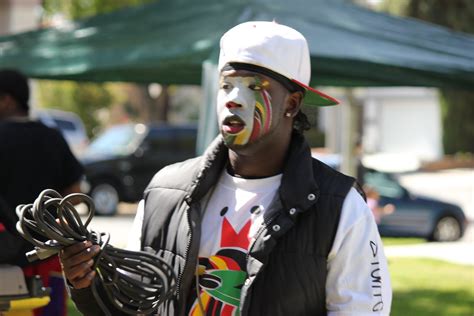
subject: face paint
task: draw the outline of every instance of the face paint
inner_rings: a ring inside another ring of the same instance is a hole
[[[267,81],[261,82],[260,78],[256,77],[256,81],[257,86],[262,87],[260,90],[254,91],[256,101],[255,104],[254,121],[253,126],[252,133],[250,137],[250,142],[266,134],[269,130],[271,126],[272,116],[271,97],[266,89],[270,83]]]
[[[267,90],[269,83],[268,81],[261,81],[259,77],[226,77],[221,82],[221,87],[218,94],[217,105],[218,118],[225,141],[228,145],[243,145],[258,138],[269,131],[272,117],[271,98]]]

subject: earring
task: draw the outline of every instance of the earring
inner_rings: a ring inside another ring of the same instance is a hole
[[[287,118],[292,117],[292,114],[290,112],[286,112],[285,115],[285,117],[289,117]]]

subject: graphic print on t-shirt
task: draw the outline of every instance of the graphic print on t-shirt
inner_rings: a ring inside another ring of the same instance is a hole
[[[281,182],[281,174],[266,178],[248,179],[232,176],[224,169],[214,189],[207,197],[203,199],[204,213],[201,224],[201,228],[198,266],[196,270],[196,277],[187,300],[187,315],[196,316],[225,316],[236,316],[241,314],[239,309],[242,286],[247,276],[246,266],[249,249],[252,241],[256,238],[260,228],[264,226],[264,219]]]
[[[249,211],[249,219],[239,231],[235,229],[225,216],[229,207],[224,207],[221,212],[221,233],[220,248],[215,255],[205,258],[199,258],[199,266],[197,271],[199,283],[199,298],[195,299],[189,313],[190,316],[206,315],[213,316],[228,316],[239,315],[240,294],[242,286],[247,276],[246,269],[246,257],[250,243],[249,233],[252,223]],[[259,206],[250,208],[254,210]]]

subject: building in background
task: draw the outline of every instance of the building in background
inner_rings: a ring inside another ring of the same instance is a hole
[[[40,24],[42,8],[41,5],[41,0],[0,0],[0,36],[3,36],[37,29]],[[34,81],[30,81],[30,89],[31,91],[30,104],[31,109],[36,107],[37,98],[36,96],[37,90]],[[2,46],[0,44],[0,50],[2,50]]]
[[[421,163],[435,161],[443,157],[441,113],[437,90],[429,88],[396,87],[398,88],[361,88],[352,90],[357,104],[349,106],[346,90],[338,89],[339,93],[334,93],[341,101],[341,106],[321,109],[319,126],[326,132],[326,145],[332,152],[339,153],[343,152],[348,137],[353,138],[354,143],[360,142],[363,150],[364,157],[363,161],[375,168],[390,171],[405,171],[417,169]],[[355,121],[357,133],[350,135],[344,133],[350,123],[349,116]]]
[[[435,89],[421,88],[391,88],[389,89],[367,89],[367,95],[364,103],[363,114],[363,145],[366,153],[403,153],[412,154],[422,161],[432,161],[441,158],[443,153],[442,146],[442,135],[441,114],[438,95]]]
[[[0,36],[32,30],[37,28],[39,24],[41,16],[41,0],[2,0],[0,3]]]

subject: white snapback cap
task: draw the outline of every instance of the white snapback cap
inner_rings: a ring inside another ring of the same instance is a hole
[[[240,24],[232,28],[221,37],[220,44],[220,53],[218,67],[220,72],[227,63],[242,63],[254,65],[266,68],[283,76],[306,90],[305,97],[303,100],[303,104],[323,106],[340,104],[338,100],[308,86],[311,76],[310,56],[307,41],[301,33],[292,28],[275,22],[261,21],[254,21]]]

